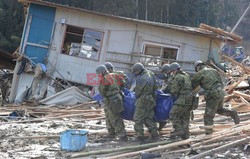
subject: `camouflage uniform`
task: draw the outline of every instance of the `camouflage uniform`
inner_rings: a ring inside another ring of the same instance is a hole
[[[166,85],[162,90],[164,93],[169,94],[170,92],[170,87],[171,89],[170,85],[171,87],[171,82],[173,81],[173,77],[169,75],[167,76],[166,77],[164,81],[165,85]]]
[[[234,112],[234,111],[224,108],[223,109],[224,97],[225,93],[223,89],[223,84],[221,78],[219,74],[216,70],[202,66],[201,68],[193,78],[192,80],[192,84],[193,88],[195,88],[200,85],[206,92],[205,98],[206,102],[206,107],[204,117],[204,125],[207,126],[213,126],[214,122],[214,118],[216,113],[223,115],[228,115],[232,116]],[[212,130],[207,130],[206,133],[212,133]]]
[[[3,102],[3,100],[1,88],[0,89],[0,106],[2,106]]]
[[[189,128],[190,112],[192,109],[192,100],[191,96],[192,86],[190,78],[188,74],[181,70],[177,70],[179,71],[173,77],[170,88],[170,93],[178,98],[176,100],[172,109],[170,113],[170,119],[173,125],[174,131],[175,132],[171,133],[171,137],[174,137],[179,136],[183,138],[188,138],[189,136]]]
[[[135,94],[137,99],[136,100],[136,106],[134,116],[134,120],[135,124],[134,127],[137,137],[144,137],[144,133],[143,124],[147,127],[152,136],[152,138],[157,137],[159,136],[157,131],[156,124],[156,123],[153,118],[154,116],[154,108],[156,105],[155,97],[156,83],[155,79],[149,71],[145,70],[143,70],[143,72],[137,77],[136,81]]]
[[[129,89],[131,87],[131,83],[129,79],[126,75],[127,74],[125,74],[121,71],[115,71],[111,72],[115,74],[118,75],[119,79],[118,77],[118,80],[124,80],[125,84],[124,82],[124,86],[123,84],[122,87],[125,88]]]
[[[115,74],[113,73],[106,73],[100,83],[99,90],[100,94],[104,97],[104,101],[106,108],[105,107],[106,124],[108,131],[110,135],[114,135],[116,134],[120,137],[122,137],[126,136],[125,128],[123,120],[120,116],[120,113],[125,110],[124,109],[123,104],[123,100],[122,96],[120,92],[120,88],[119,87],[124,84],[124,80],[121,80],[119,84],[117,80],[116,81]]]

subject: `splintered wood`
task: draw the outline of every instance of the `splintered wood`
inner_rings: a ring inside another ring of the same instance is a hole
[[[194,110],[194,119],[190,121],[190,138],[186,140],[169,140],[170,134],[172,130],[172,124],[169,122],[159,133],[161,136],[161,141],[157,142],[140,145],[134,141],[135,133],[133,127],[134,123],[131,121],[125,121],[126,132],[129,137],[129,141],[124,145],[116,140],[114,141],[102,140],[104,135],[108,135],[105,123],[105,117],[103,108],[99,107],[95,102],[89,102],[69,107],[61,106],[29,106],[25,105],[17,106],[0,107],[0,119],[2,119],[0,126],[10,125],[33,124],[50,122],[53,121],[60,125],[67,122],[76,125],[80,123],[89,131],[88,136],[91,140],[88,141],[87,151],[66,154],[72,158],[78,157],[95,158],[107,158],[111,159],[130,158],[137,158],[143,154],[151,153],[153,154],[158,153],[162,154],[165,158],[179,158],[185,156],[194,159],[198,159],[207,156],[211,156],[216,153],[223,152],[239,145],[246,144],[250,142],[250,97],[249,84],[247,83],[248,73],[250,72],[250,68],[245,67],[228,57],[223,57],[235,66],[227,76],[229,82],[225,88],[227,94],[224,99],[224,106],[237,111],[239,114],[241,124],[235,125],[231,117],[222,116],[217,114],[214,119],[214,133],[210,135],[205,135],[204,124],[203,118],[206,104],[205,104],[203,96],[200,96],[200,102],[197,110]],[[8,136],[4,139],[8,141],[19,140],[37,140],[59,138],[60,133],[46,134],[46,131],[45,134],[35,134],[32,136],[27,135],[19,136]],[[24,110],[24,116],[17,121],[9,120],[8,115],[16,110]],[[150,136],[149,132],[145,129],[145,136]],[[237,77],[233,74],[236,69]],[[239,87],[242,82],[245,82],[243,86]],[[96,146],[89,146],[91,144]]]

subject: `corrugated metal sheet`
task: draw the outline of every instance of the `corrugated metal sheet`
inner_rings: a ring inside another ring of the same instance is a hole
[[[143,24],[156,26],[170,29],[179,31],[186,32],[191,34],[195,34],[197,35],[210,37],[218,39],[231,41],[234,42],[234,41],[232,38],[225,36],[220,35],[213,32],[208,31],[200,28],[191,27],[175,25],[163,23],[148,21],[143,20],[135,19],[124,17],[107,14],[93,11],[88,10],[74,7],[66,5],[57,4],[57,3],[48,2],[40,0],[18,0],[19,2],[24,3],[33,3],[48,6],[58,8],[62,8],[66,9],[71,10],[93,14],[101,16],[103,16],[120,20],[124,20],[136,23],[140,23]]]

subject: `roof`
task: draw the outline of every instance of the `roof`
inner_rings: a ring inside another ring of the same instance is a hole
[[[15,58],[12,54],[0,49],[0,69],[9,69],[13,70],[15,66],[16,62],[12,60],[16,59]]]
[[[128,21],[136,23],[143,24],[165,28],[178,31],[184,32],[197,35],[209,37],[222,40],[226,40],[230,42],[236,42],[236,41],[228,36],[222,35],[203,29],[195,27],[191,27],[176,25],[163,23],[148,21],[130,18],[107,14],[80,8],[72,7],[73,6],[64,5],[56,3],[39,0],[19,0],[17,1],[25,4],[30,3],[36,4],[53,7],[56,8],[60,8],[75,11],[83,12],[100,16],[108,17],[110,18]]]

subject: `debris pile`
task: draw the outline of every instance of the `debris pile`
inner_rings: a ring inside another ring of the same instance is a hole
[[[214,133],[210,135],[205,135],[203,119],[205,104],[203,97],[201,96],[198,109],[194,110],[194,118],[190,123],[190,138],[186,140],[170,140],[169,138],[172,128],[172,124],[168,123],[160,132],[161,137],[159,142],[149,143],[140,145],[134,140],[135,134],[132,121],[125,121],[126,129],[129,138],[129,142],[120,142],[116,139],[112,141],[103,137],[108,134],[105,124],[105,118],[103,108],[99,106],[96,102],[87,102],[71,106],[55,105],[43,106],[45,105],[34,106],[29,103],[24,103],[21,105],[9,105],[4,107],[0,107],[0,158],[66,158],[70,157],[97,158],[107,158],[111,159],[126,158],[147,158],[151,157],[158,158],[187,158],[196,159],[213,157],[214,158],[250,158],[250,152],[249,146],[250,138],[250,95],[248,77],[250,68],[247,68],[229,58],[225,57],[226,60],[230,61],[232,66],[228,72],[225,90],[227,94],[225,97],[225,106],[238,111],[241,120],[240,124],[235,125],[231,118],[217,115],[215,116]],[[60,133],[69,129],[84,129],[89,131],[87,146],[82,152],[65,152],[60,150],[60,140],[59,142]],[[149,136],[148,131],[144,135]]]

